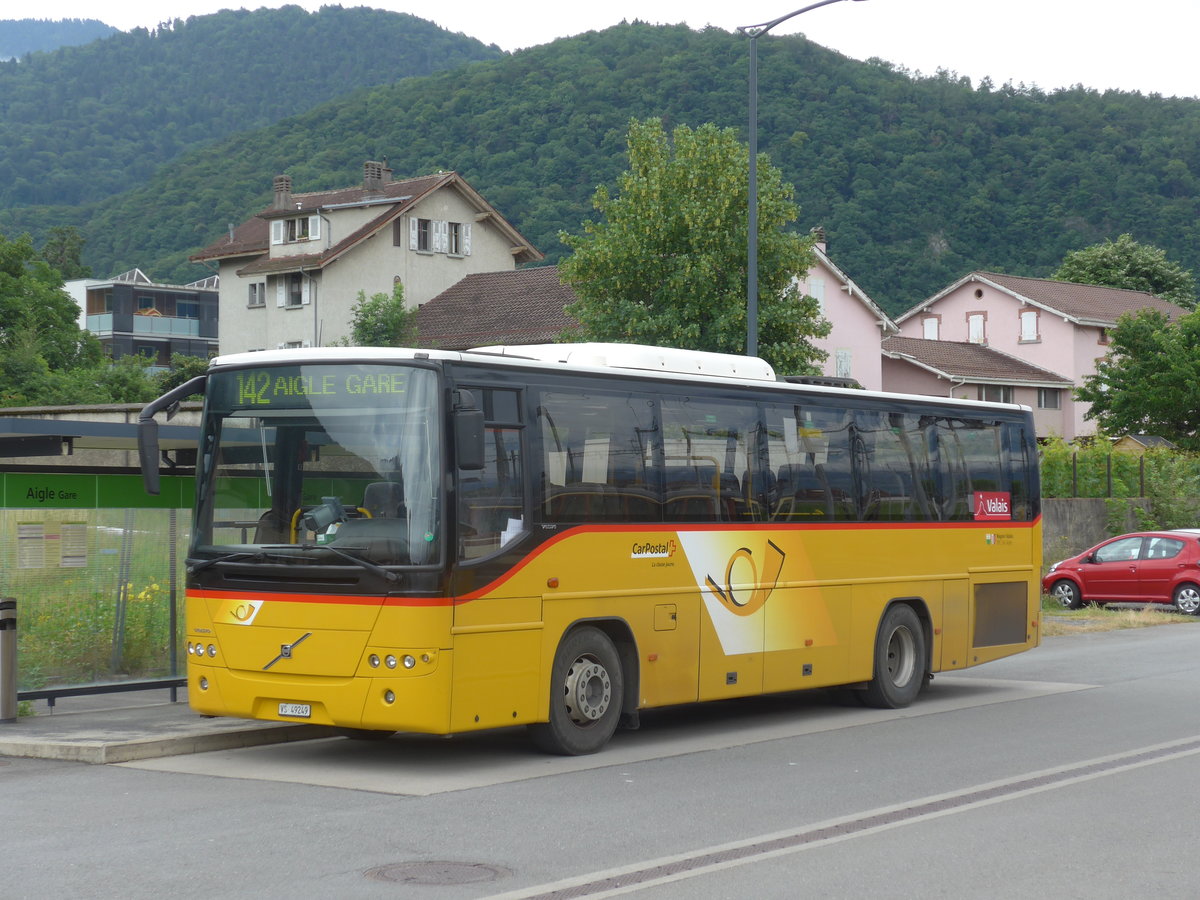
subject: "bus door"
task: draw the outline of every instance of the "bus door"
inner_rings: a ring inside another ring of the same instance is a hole
[[[482,386],[463,382],[484,414],[483,467],[456,470],[455,511],[457,559],[450,587],[454,596],[453,675],[451,731],[496,726],[535,719],[543,706],[538,693],[542,636],[541,591],[520,565],[532,544],[525,477],[526,433],[520,390]]]
[[[762,692],[767,614],[764,603],[779,574],[783,556],[767,532],[745,529],[745,518],[771,501],[754,488],[759,467],[756,450],[760,428],[756,406],[710,398],[665,396],[661,403],[664,498],[664,523],[675,522],[679,540],[702,600],[699,640],[699,698],[703,700],[754,694]]]

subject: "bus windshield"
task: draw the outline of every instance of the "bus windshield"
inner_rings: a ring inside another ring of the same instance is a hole
[[[197,473],[198,502],[191,558],[198,560],[243,557],[267,548],[288,555],[310,555],[333,565],[362,561],[379,566],[432,564],[440,558],[441,452],[436,372],[412,366],[376,363],[265,366],[214,371],[210,376]]]

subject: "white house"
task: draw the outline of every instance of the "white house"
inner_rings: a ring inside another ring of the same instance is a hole
[[[273,204],[190,258],[194,261],[216,264],[220,275],[220,351],[226,353],[277,348],[327,345],[350,334],[351,311],[360,294],[391,293],[396,282],[403,286],[407,306],[416,307],[472,273],[513,270],[518,264],[540,260],[543,255],[455,172],[396,181],[383,163],[366,162],[361,186],[313,193],[293,193],[289,175],[275,177]]]

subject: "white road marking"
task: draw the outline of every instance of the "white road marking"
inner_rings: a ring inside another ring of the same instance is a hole
[[[559,896],[600,898],[616,896],[701,875],[819,847],[1023,797],[1167,761],[1200,755],[1200,735],[995,781],[956,791],[917,799],[803,827],[669,856],[494,895],[488,900],[547,900]]]

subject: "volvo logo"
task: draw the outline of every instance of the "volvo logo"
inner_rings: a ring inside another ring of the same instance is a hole
[[[291,659],[295,647],[311,636],[311,632],[303,635],[291,643],[286,643],[281,645],[279,654],[262,668],[264,671],[269,669],[278,662],[285,659]]]

